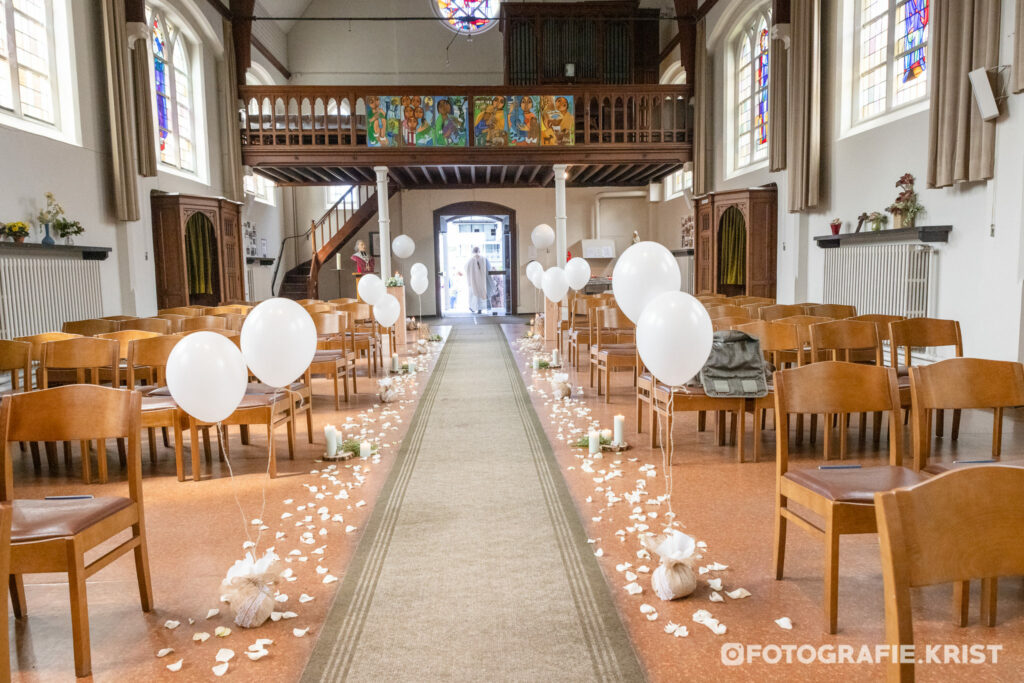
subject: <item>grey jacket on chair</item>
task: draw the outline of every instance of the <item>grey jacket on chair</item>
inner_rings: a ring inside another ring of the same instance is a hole
[[[706,394],[715,397],[734,397],[759,398],[767,395],[766,364],[757,338],[740,331],[728,330],[715,332],[711,353],[700,373],[700,381]]]

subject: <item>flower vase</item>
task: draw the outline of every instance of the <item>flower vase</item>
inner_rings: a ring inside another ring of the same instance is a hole
[[[51,223],[44,223],[43,226],[45,230],[45,235],[40,242],[42,245],[51,246],[55,245],[55,239],[51,236],[50,231]]]
[[[903,217],[901,213],[893,213],[893,229],[899,230],[904,227],[903,222]]]
[[[915,221],[916,217],[908,217],[902,221],[902,227],[907,228],[915,228]]]
[[[15,244],[23,244],[26,238],[26,236],[21,235],[23,236],[17,236],[12,238]]]
[[[833,223],[829,225],[833,236],[838,235],[840,231],[842,224],[840,223]]]
[[[74,244],[74,240],[72,236],[66,236],[64,239],[64,244],[68,246],[73,246]]]

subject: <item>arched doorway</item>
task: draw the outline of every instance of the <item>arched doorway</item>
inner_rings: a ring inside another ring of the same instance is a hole
[[[746,250],[747,230],[746,221],[742,212],[735,206],[730,206],[722,214],[718,228],[718,252],[717,256],[718,268],[718,287],[717,291],[728,296],[737,296],[746,293]]]
[[[469,314],[470,303],[461,273],[463,264],[469,259],[472,247],[479,246],[489,263],[488,280],[488,312],[495,314],[514,314],[517,310],[518,272],[516,211],[506,206],[486,201],[470,201],[451,204],[434,210],[434,234],[436,311],[438,315]]]

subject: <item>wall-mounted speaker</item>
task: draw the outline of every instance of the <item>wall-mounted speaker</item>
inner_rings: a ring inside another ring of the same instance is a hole
[[[983,120],[988,121],[997,118],[1000,112],[989,73],[985,68],[978,68],[968,73],[974,96]]]

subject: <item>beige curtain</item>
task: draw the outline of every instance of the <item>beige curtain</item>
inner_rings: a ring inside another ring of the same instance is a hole
[[[119,221],[136,221],[140,218],[137,192],[135,134],[132,123],[132,109],[128,90],[131,80],[128,53],[128,43],[124,4],[123,0],[102,0],[105,62],[106,70],[108,110],[112,164],[112,174],[115,215]]]
[[[787,131],[788,54],[783,40],[772,40],[769,49],[769,100],[768,145],[769,170],[774,172],[786,169]]]
[[[1024,92],[1024,0],[1017,0],[1016,7],[1016,19],[1015,38],[1014,57],[1012,67],[1014,78],[1012,89],[1014,93],[1019,93]]]
[[[971,70],[982,67],[991,68],[998,65],[1000,18],[1000,0],[942,0],[932,3],[930,45],[930,117],[927,180],[928,187],[947,187],[959,182],[986,180],[993,176],[995,148],[995,121],[984,122],[974,101],[968,75]]]
[[[711,90],[709,81],[710,77],[706,39],[706,20],[703,18],[698,21],[696,29],[695,64],[692,82],[694,89],[694,129],[693,152],[693,194],[700,196],[711,190],[708,180],[708,146],[710,131],[708,111]]]
[[[821,178],[821,25],[820,0],[793,0],[791,7],[791,46],[788,58],[787,152],[788,182],[789,186],[788,209],[791,213],[817,208],[820,200]]]
[[[150,75],[151,55],[149,47],[151,41],[139,39],[132,46],[132,55],[133,99],[135,118],[136,144],[138,156],[138,174],[145,177],[155,177],[157,173],[156,138],[153,111]]]
[[[238,96],[238,77],[235,64],[235,51],[231,23],[223,19],[224,54],[218,66],[220,85],[220,112],[222,139],[224,197],[241,202],[244,197],[239,123],[238,116],[239,103]]]

